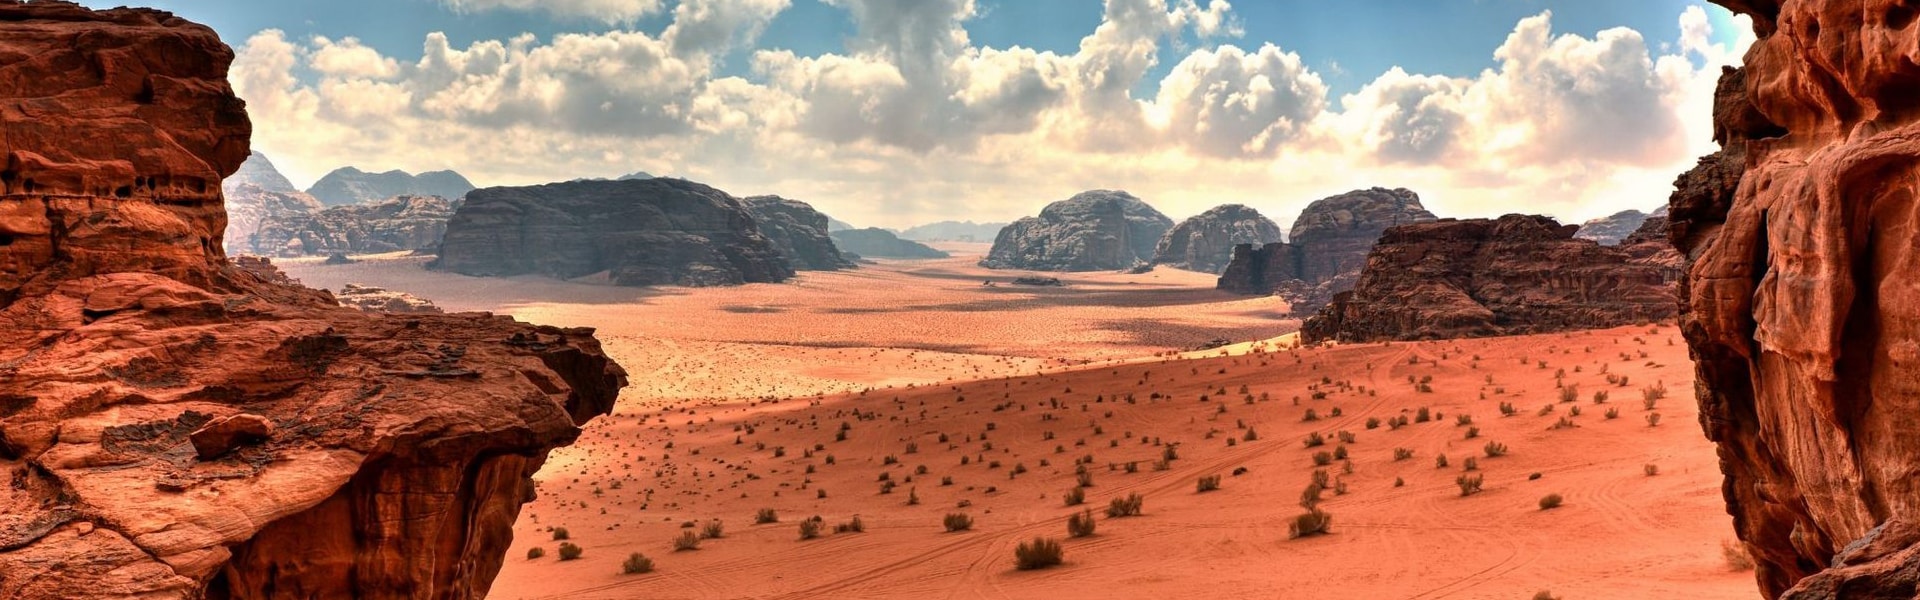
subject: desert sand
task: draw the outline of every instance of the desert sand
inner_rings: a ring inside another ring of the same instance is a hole
[[[964,253],[941,261],[880,261],[853,272],[805,273],[792,283],[717,289],[630,289],[531,278],[485,279],[425,272],[419,258],[374,257],[356,264],[279,263],[309,285],[334,288],[351,281],[413,292],[452,310],[490,310],[545,324],[598,327],[610,353],[634,374],[613,416],[591,422],[577,444],[556,451],[537,478],[539,498],[524,509],[493,598],[843,598],[849,597],[1168,598],[1528,598],[1545,589],[1562,598],[1753,598],[1751,573],[1730,569],[1720,544],[1732,537],[1713,449],[1700,433],[1686,348],[1671,324],[1511,338],[1292,349],[1281,301],[1219,294],[1208,275],[1163,269],[1144,275],[1064,274],[1065,288],[1007,286],[1018,273],[983,271]],[[1320,506],[1334,517],[1330,535],[1289,540],[1288,525],[1316,468],[1336,482]],[[1063,540],[1065,564],[1036,572],[1014,569],[1013,547],[1038,534]],[[1145,497],[1142,516],[1108,518],[1108,500],[1136,493]],[[717,520],[724,535],[675,552],[673,539]],[[1094,536],[1067,538],[1066,518],[1090,507],[1097,516]],[[623,576],[620,564],[633,552],[653,559],[655,572]],[[555,527],[584,551],[577,560],[559,561]],[[970,515],[972,529],[947,533],[941,521],[950,512]],[[826,526],[817,539],[800,540],[801,521],[817,515]],[[1463,497],[1457,478],[1484,476],[1483,491]],[[1065,504],[1085,466],[1084,507]],[[1314,454],[1344,447],[1346,458],[1316,467]],[[1240,342],[1227,348],[1177,353],[1216,338]],[[1197,479],[1221,475],[1219,490],[1199,493]],[[858,516],[864,532],[833,532]],[[1560,494],[1565,504],[1543,511],[1540,500]],[[773,509],[778,522],[755,524],[760,510]],[[1578,389],[1573,402],[1562,402],[1561,384]],[[1488,456],[1489,441],[1507,446],[1503,456]],[[1646,389],[1666,389],[1649,409]],[[1325,446],[1307,447],[1309,434],[1325,436]]]

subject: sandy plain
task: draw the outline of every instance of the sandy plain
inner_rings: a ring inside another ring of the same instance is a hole
[[[1209,275],[1164,269],[1147,274],[1063,274],[1063,288],[1010,286],[1014,274],[972,267],[984,245],[947,245],[955,259],[878,262],[850,272],[803,274],[792,283],[717,289],[630,289],[525,277],[486,279],[424,271],[422,258],[381,256],[338,267],[307,260],[276,262],[310,286],[334,288],[351,281],[413,292],[452,310],[486,310],[547,324],[596,327],[607,349],[633,376],[613,416],[590,422],[576,445],[555,451],[537,478],[539,498],[524,508],[492,598],[1529,598],[1546,589],[1561,598],[1757,598],[1750,574],[1730,569],[1720,547],[1731,535],[1713,449],[1700,433],[1685,345],[1671,324],[1508,338],[1292,349],[1283,302],[1216,293]],[[1334,518],[1330,535],[1289,540],[1288,525],[1316,468],[1347,490],[1324,492],[1322,508]],[[1037,572],[1014,569],[1013,547],[1037,535],[1062,539],[1066,564]],[[1142,494],[1145,514],[1111,519],[1102,513],[1112,498]],[[675,552],[673,538],[721,521],[724,535]],[[1065,521],[1088,508],[1097,516],[1094,536],[1068,539]],[[633,552],[653,559],[653,573],[625,576],[620,565]],[[584,551],[578,560],[558,561],[555,527]],[[972,529],[947,533],[941,521],[950,512],[972,516]],[[819,538],[800,540],[800,522],[817,515],[826,527]],[[1484,477],[1482,492],[1461,496],[1461,475]],[[1066,505],[1085,467],[1085,506]],[[1315,454],[1343,448],[1347,457],[1318,467]],[[1221,475],[1218,491],[1197,492],[1198,477]],[[1216,338],[1239,343],[1223,349],[1186,351]],[[865,531],[834,533],[858,515]],[[773,509],[778,522],[755,524],[761,509]],[[1547,494],[1560,494],[1565,504],[1543,511]],[[1577,387],[1575,402],[1561,402],[1561,386]],[[1644,389],[1667,390],[1649,409]],[[1487,456],[1488,442],[1506,445],[1506,455]]]

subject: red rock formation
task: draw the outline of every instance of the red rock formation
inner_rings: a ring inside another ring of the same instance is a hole
[[[1578,226],[1564,226],[1543,216],[1508,215],[1499,219],[1445,220],[1394,227],[1382,235],[1352,291],[1341,294],[1303,325],[1302,334],[1309,341],[1362,341],[1431,339],[1524,334],[1658,322],[1673,319],[1678,307],[1673,292],[1677,269],[1637,260],[1625,248],[1574,237]]]
[[[1237,246],[1217,283],[1217,289],[1244,294],[1278,294],[1287,300],[1296,314],[1310,314],[1329,302],[1338,293],[1353,289],[1376,241],[1389,227],[1435,220],[1435,216],[1422,206],[1416,193],[1405,189],[1388,189],[1375,187],[1324,198],[1311,203],[1295,221],[1288,242]]]
[[[1725,149],[1680,179],[1672,204],[1672,238],[1692,262],[1682,295],[1687,307],[1682,325],[1696,357],[1703,428],[1720,447],[1726,497],[1738,534],[1756,559],[1759,584],[1770,598],[1914,598],[1920,570],[1914,519],[1920,516],[1920,370],[1920,279],[1914,278],[1920,238],[1920,32],[1913,3],[1895,0],[1715,0],[1753,18],[1761,39],[1747,52],[1745,70],[1726,73],[1715,106],[1716,136]]]
[[[190,598],[480,598],[497,572],[518,507],[529,498],[529,479],[551,448],[574,440],[581,422],[608,411],[625,378],[586,330],[536,327],[486,315],[383,317],[338,307],[327,294],[259,276],[223,258],[220,180],[247,158],[250,123],[225,78],[232,55],[211,30],[162,12],[122,9],[94,12],[68,3],[0,1],[0,281],[0,469],[10,485],[0,485],[0,597],[27,599],[91,597]]]

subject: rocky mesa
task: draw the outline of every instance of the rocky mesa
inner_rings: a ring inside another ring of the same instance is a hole
[[[1152,262],[1157,265],[1217,274],[1224,270],[1230,262],[1235,247],[1242,244],[1263,245],[1282,242],[1282,234],[1277,224],[1254,209],[1240,204],[1226,204],[1209,210],[1183,221],[1167,232],[1157,244]]]
[[[1920,436],[1920,378],[1913,367],[1920,354],[1920,278],[1914,277],[1920,209],[1920,110],[1920,13],[1912,3],[1889,0],[1715,0],[1752,20],[1759,38],[1745,56],[1743,69],[1724,72],[1714,103],[1715,135],[1723,149],[1680,178],[1671,200],[1671,236],[1691,266],[1682,287],[1683,328],[1695,357],[1702,426],[1719,447],[1727,508],[1756,565],[1757,579],[1765,596],[1798,600],[1912,598],[1920,584]]]
[[[251,125],[226,76],[234,55],[210,29],[160,11],[125,9],[93,11],[65,2],[0,2],[0,264],[0,466],[11,484],[0,487],[0,598],[482,598],[499,569],[514,520],[549,449],[572,442],[583,422],[608,411],[625,378],[587,330],[538,327],[487,315],[371,315],[339,306],[325,293],[274,281],[226,260],[221,182],[248,157]]]
[[[544,275],[561,279],[598,278],[616,285],[639,286],[667,285],[708,286],[780,282],[793,276],[795,271],[770,239],[761,233],[751,212],[735,197],[706,185],[679,179],[657,178],[640,180],[578,181],[526,187],[485,188],[471,192],[447,225],[439,257],[429,268],[476,276]]]
[[[1303,325],[1302,337],[1310,342],[1330,340],[1346,342],[1439,339],[1539,333],[1671,321],[1679,310],[1673,288],[1680,274],[1672,267],[1638,261],[1624,249],[1574,237],[1578,226],[1561,225],[1547,216],[1509,215],[1496,219],[1442,220],[1387,229],[1371,253],[1354,289],[1339,294]]]
[[[1091,271],[1128,269],[1151,260],[1159,240],[1174,224],[1171,219],[1131,194],[1123,191],[1091,190],[1045,206],[1038,217],[1022,218],[1000,230],[987,257],[978,264],[987,268],[1050,271]]]
[[[804,202],[773,196],[755,196],[742,199],[743,203],[754,218],[761,232],[767,236],[795,270],[835,270],[853,268],[854,264],[843,256],[828,233],[829,217]]]
[[[1424,208],[1417,194],[1407,189],[1369,188],[1329,197],[1311,203],[1295,221],[1287,242],[1236,246],[1216,286],[1222,290],[1251,295],[1280,294],[1288,300],[1297,314],[1308,314],[1327,303],[1335,293],[1352,289],[1376,241],[1389,227],[1435,220],[1435,216]]]

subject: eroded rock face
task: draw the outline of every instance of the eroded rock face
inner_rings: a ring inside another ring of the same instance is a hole
[[[680,179],[658,178],[641,180],[566,182],[527,187],[487,188],[471,192],[448,224],[439,258],[428,266],[435,269],[477,276],[537,274],[560,278],[601,277],[616,285],[644,286],[657,285],[708,286],[780,282],[792,277],[794,270],[766,236],[761,234],[751,214],[737,198],[708,186]]]
[[[839,248],[845,252],[867,258],[927,259],[948,258],[949,253],[913,241],[901,239],[888,230],[876,228],[836,230],[831,235]]]
[[[224,186],[229,221],[224,236],[226,251],[231,254],[282,255],[282,247],[272,242],[276,239],[284,245],[285,233],[261,235],[263,231],[287,231],[293,224],[306,222],[325,208],[320,202],[303,192],[293,191],[274,191],[249,183],[234,184],[231,180]]]
[[[1640,228],[1650,214],[1637,210],[1626,210],[1604,217],[1587,221],[1581,224],[1575,237],[1592,240],[1605,245],[1616,245]]]
[[[343,306],[369,312],[400,313],[420,313],[437,314],[445,312],[431,301],[405,292],[395,291],[379,287],[348,283],[344,285],[334,297]]]
[[[1563,226],[1547,216],[1508,215],[1499,219],[1445,220],[1390,228],[1375,247],[1353,290],[1342,293],[1302,326],[1303,337],[1310,342],[1333,340],[1349,342],[1431,339],[1527,334],[1670,321],[1679,310],[1672,287],[1679,274],[1673,269],[1635,261],[1624,249],[1574,237],[1577,226]]]
[[[1152,262],[1157,265],[1218,274],[1225,269],[1233,256],[1235,246],[1242,244],[1263,245],[1282,241],[1282,234],[1277,224],[1252,208],[1237,204],[1230,204],[1216,207],[1179,223],[1158,241]]]
[[[1834,0],[1828,1],[1716,0],[1751,17],[1761,38],[1747,53],[1744,71],[1728,71],[1715,98],[1715,134],[1724,149],[1681,178],[1671,202],[1672,239],[1692,262],[1683,290],[1683,328],[1696,358],[1702,426],[1719,447],[1726,479],[1723,490],[1739,536],[1755,558],[1760,586],[1767,595],[1798,599],[1912,598],[1920,575],[1920,537],[1912,534],[1911,520],[1920,510],[1920,428],[1913,420],[1920,411],[1920,280],[1915,277],[1920,241],[1920,110],[1920,29],[1913,4],[1892,0]],[[1884,537],[1883,525],[1906,532]]]
[[[25,599],[114,598],[481,598],[496,573],[530,479],[550,449],[574,440],[581,422],[609,411],[625,374],[602,354],[590,331],[537,327],[491,316],[374,316],[336,306],[328,294],[257,275],[223,256],[220,182],[247,158],[250,124],[225,75],[233,55],[211,30],[159,11],[119,9],[95,12],[65,2],[0,2],[0,156],[8,157],[0,194],[0,288],[0,469],[11,484],[0,486],[0,597]]]
[[[287,257],[340,254],[371,254],[402,251],[432,251],[438,248],[447,226],[459,203],[434,196],[403,196],[368,204],[330,207],[302,218],[266,221],[250,238],[247,248],[257,254]]]
[[[1417,193],[1404,189],[1369,188],[1322,199],[1311,203],[1296,220],[1287,242],[1235,250],[1217,285],[1218,289],[1253,295],[1278,294],[1287,300],[1296,314],[1309,314],[1328,303],[1337,293],[1352,289],[1367,261],[1367,256],[1382,233],[1392,226],[1430,221],[1436,218],[1421,205]]]
[[[415,175],[399,170],[376,173],[365,172],[353,167],[342,167],[322,177],[306,192],[328,206],[340,206],[371,203],[398,196],[435,196],[457,200],[476,187],[464,177],[455,171],[433,171]]]
[[[759,228],[796,270],[835,270],[853,268],[853,263],[842,256],[828,232],[829,218],[806,203],[774,196],[754,196],[741,200],[747,209],[752,213]]]
[[[1128,269],[1151,260],[1159,240],[1174,224],[1169,218],[1134,196],[1123,191],[1093,190],[1047,205],[1037,217],[1023,218],[1001,229],[990,252],[980,265],[991,269],[1019,269],[1053,271],[1088,271]]]

